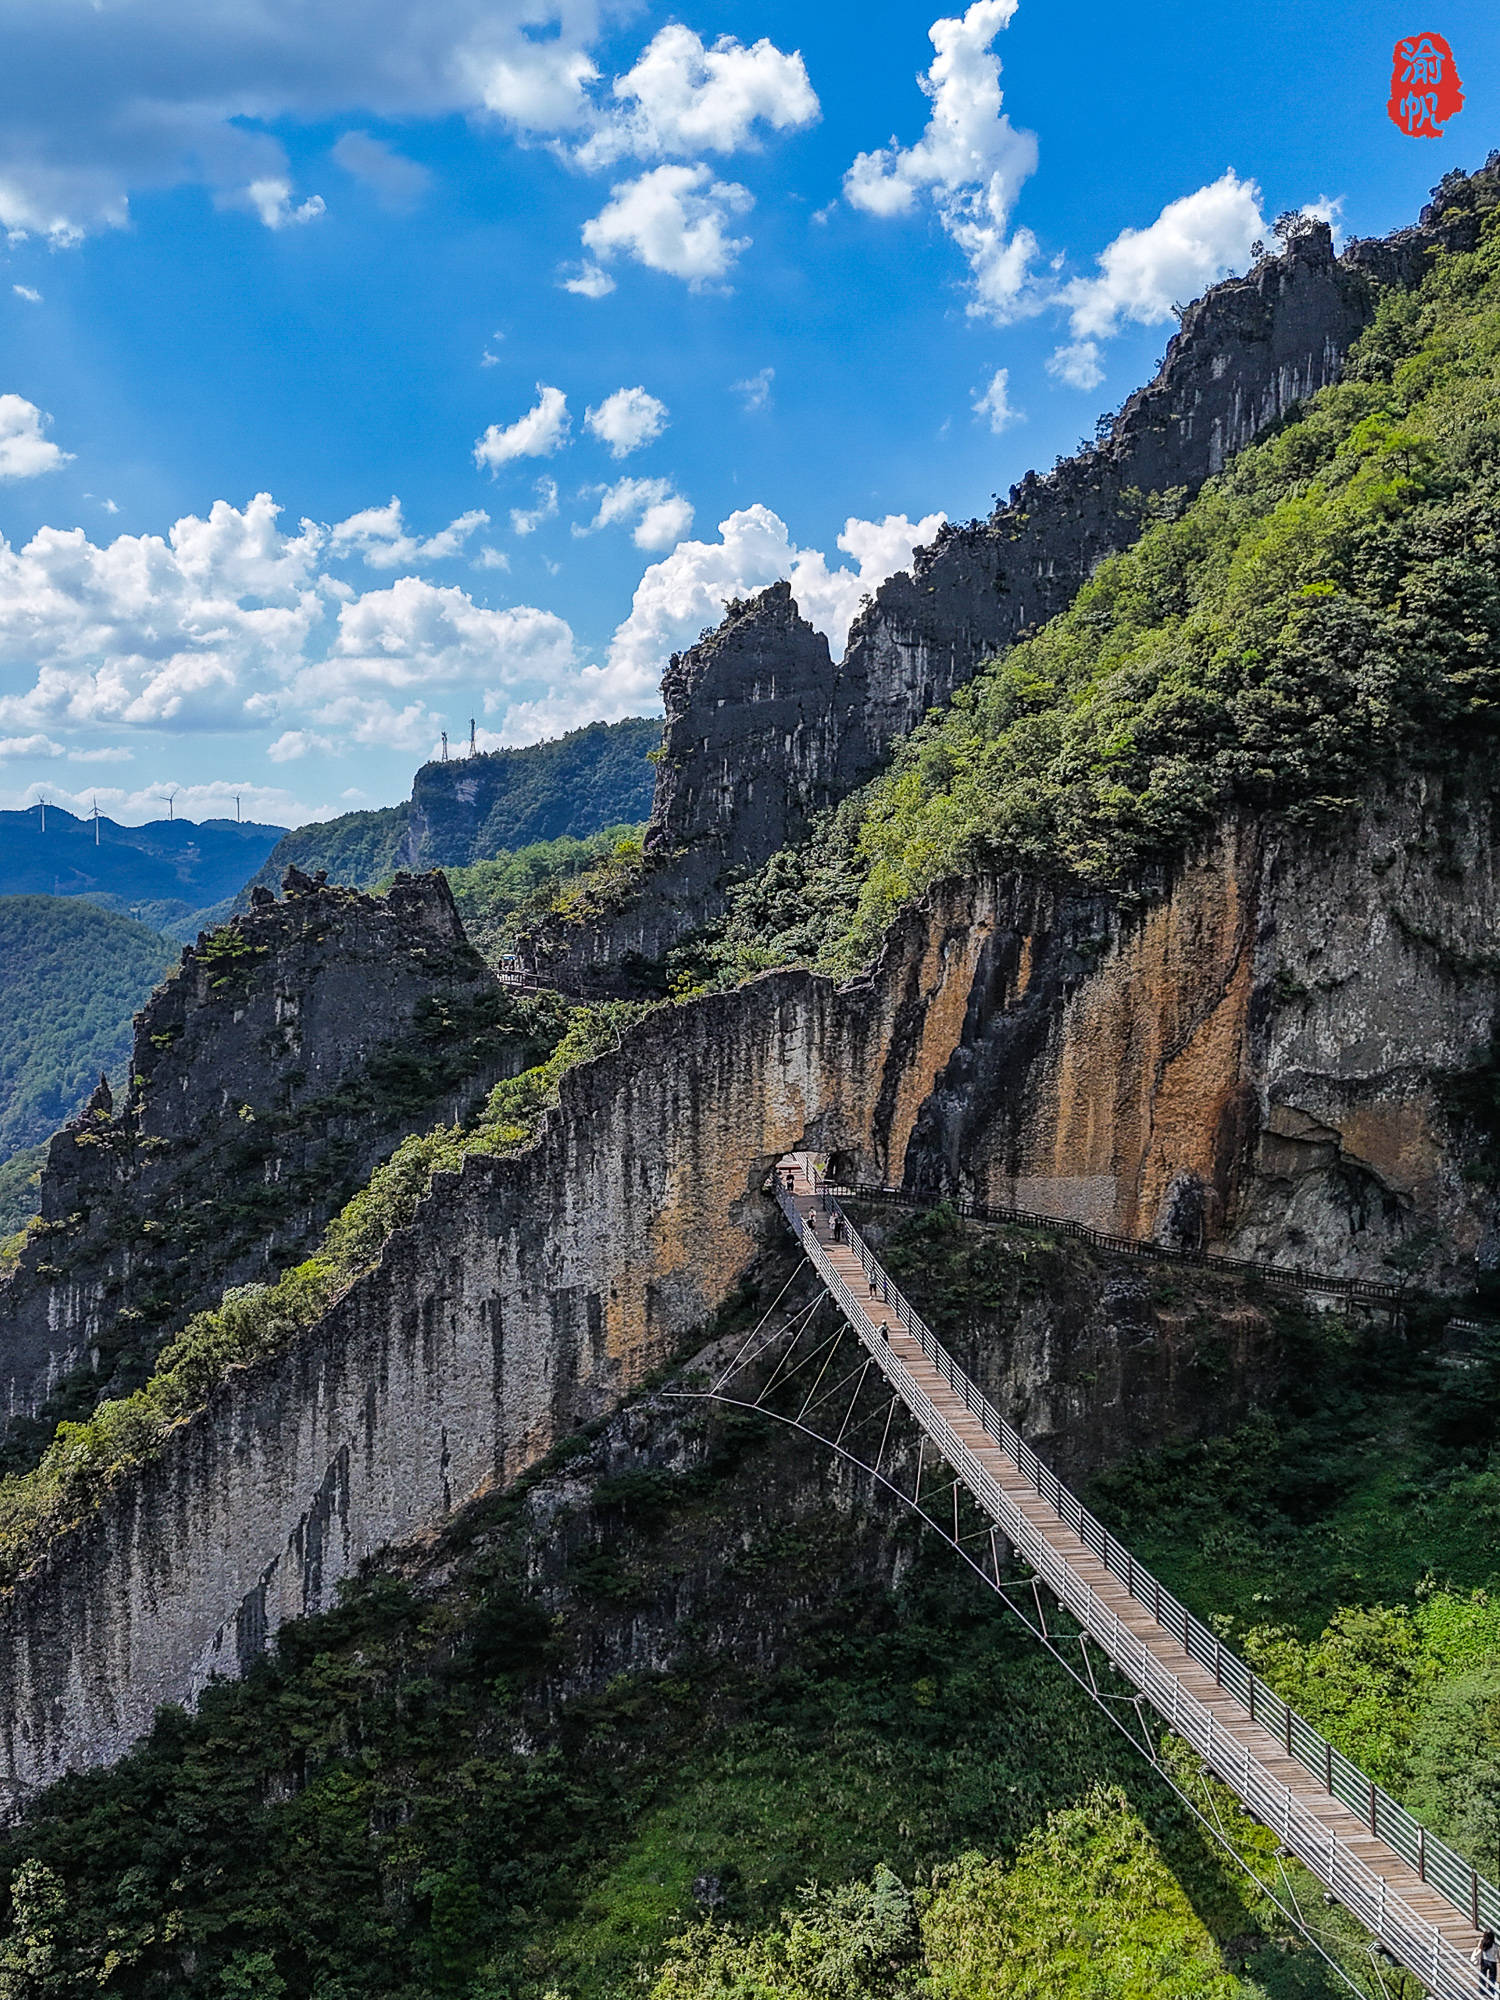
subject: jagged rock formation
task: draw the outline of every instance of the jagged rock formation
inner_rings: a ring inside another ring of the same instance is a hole
[[[798,613],[784,582],[730,609],[720,628],[672,661],[662,684],[667,719],[647,847],[648,865],[636,896],[598,923],[544,928],[534,944],[538,961],[566,980],[618,985],[622,960],[654,960],[722,909],[725,884],[804,836],[812,817],[879,770],[895,741],[970,679],[984,660],[1062,610],[1101,560],[1131,544],[1148,518],[1151,496],[1193,492],[1237,451],[1337,377],[1350,345],[1369,323],[1379,286],[1416,283],[1432,247],[1472,248],[1477,219],[1428,208],[1420,224],[1383,240],[1352,242],[1335,258],[1327,226],[1313,225],[1244,278],[1220,283],[1187,309],[1155,380],[1128,398],[1101,446],[1023,480],[988,520],[944,528],[906,572],[887,579],[855,620],[842,661]]]
[[[385,899],[331,889],[293,868],[282,903],[263,891],[251,912],[184,950],[181,965],[138,1015],[129,1074],[96,1092],[84,1114],[52,1140],[43,1179],[40,1223],[0,1294],[0,1381],[9,1418],[32,1414],[74,1370],[88,1375],[69,1404],[74,1413],[107,1390],[122,1353],[139,1370],[190,1312],[216,1300],[225,1285],[261,1279],[304,1254],[329,1216],[415,1123],[465,1114],[496,1079],[524,1067],[528,1048],[491,973],[468,945],[443,877],[399,880]]]
[[[842,989],[808,972],[783,972],[644,1018],[619,1050],[571,1073],[533,1148],[513,1158],[471,1157],[460,1174],[441,1175],[414,1221],[289,1354],[244,1369],[7,1595],[0,1620],[4,1768],[18,1787],[122,1750],[163,1700],[190,1700],[212,1672],[235,1671],[283,1619],[322,1606],[364,1557],[433,1523],[467,1495],[515,1477],[573,1426],[605,1413],[698,1330],[778,1226],[759,1188],[772,1159],[792,1145],[820,1142],[864,1175],[1057,1203],[1127,1233],[1198,1202],[1210,1240],[1263,1248],[1258,1220],[1293,1172],[1304,1238],[1275,1245],[1279,1259],[1383,1276],[1381,1254],[1431,1223],[1460,1255],[1487,1241],[1494,1197],[1459,1177],[1440,1079],[1487,1038],[1497,979],[1454,979],[1500,922],[1500,873],[1492,811],[1458,791],[1373,805],[1366,844],[1342,842],[1336,868],[1315,836],[1229,824],[1211,849],[1138,900],[1072,892],[1013,876],[952,883],[897,920],[873,974]],[[1463,840],[1469,893],[1459,895],[1434,827]],[[999,1381],[1016,1398],[1026,1370]]]

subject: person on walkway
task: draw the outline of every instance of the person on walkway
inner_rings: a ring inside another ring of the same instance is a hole
[[[1500,1944],[1493,1929],[1486,1927],[1471,1957],[1471,1962],[1478,1967],[1480,1977],[1479,1986],[1480,1994],[1494,1996],[1500,1989]]]

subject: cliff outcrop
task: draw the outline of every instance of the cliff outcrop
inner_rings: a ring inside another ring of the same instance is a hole
[[[369,1554],[431,1526],[465,1497],[516,1477],[573,1428],[606,1414],[695,1336],[780,1227],[761,1185],[780,1152],[810,1142],[871,1177],[1030,1199],[1126,1232],[1145,1227],[1383,1276],[1383,1255],[1427,1228],[1444,1235],[1451,1278],[1489,1239],[1492,1196],[1463,1178],[1441,1078],[1488,1043],[1496,976],[1454,977],[1493,933],[1496,829],[1483,795],[1398,796],[1372,806],[1359,840],[1338,842],[1236,822],[1174,878],[1142,885],[1149,899],[1085,895],[1011,875],[945,885],[897,921],[873,974],[842,988],[807,972],[782,972],[645,1017],[614,1052],[571,1072],[531,1149],[510,1157],[476,1156],[437,1180],[414,1220],[290,1352],[241,1370],[8,1592],[0,1619],[0,1703],[7,1779],[22,1791],[77,1763],[113,1758],[145,1728],[160,1701],[191,1701],[212,1674],[239,1670],[283,1620],[320,1607]],[[1291,1177],[1304,1240],[1268,1245],[1256,1231]],[[1438,828],[1464,840],[1469,897],[1457,890]]]
[[[1443,199],[1424,209],[1421,224],[1380,241],[1353,241],[1336,257],[1326,225],[1310,223],[1245,277],[1218,284],[1185,311],[1155,380],[1128,398],[1102,442],[1041,475],[1029,473],[987,520],[945,527],[910,567],[884,582],[855,619],[842,660],[799,614],[784,582],[729,610],[720,628],[671,662],[664,679],[665,728],[643,876],[634,895],[592,922],[545,925],[532,943],[537,962],[565,981],[619,986],[625,960],[658,960],[687,933],[719,916],[728,884],[803,837],[813,816],[871,777],[920,718],[970,680],[982,662],[1064,609],[1100,561],[1131,544],[1156,508],[1179,505],[1241,449],[1338,377],[1349,348],[1370,322],[1380,288],[1417,283],[1434,249],[1473,247],[1479,216]]]
[[[41,1215],[14,1271],[0,1286],[0,1374],[8,1417],[26,1419],[63,1389],[66,1414],[79,1414],[101,1395],[134,1385],[168,1335],[227,1286],[260,1280],[306,1254],[326,1220],[413,1125],[466,1116],[491,1083],[533,1060],[527,1022],[468,944],[442,876],[399,881],[383,899],[331,888],[292,870],[283,902],[261,891],[252,910],[183,951],[182,962],[137,1018],[130,1071],[51,1141],[41,1186]]]

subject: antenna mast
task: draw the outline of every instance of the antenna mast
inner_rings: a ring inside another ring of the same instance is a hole
[[[441,732],[441,761],[445,763],[449,761],[448,752],[448,732],[445,730]]]
[[[476,721],[471,716],[469,739],[469,754],[472,758],[476,753]]]
[[[39,795],[38,801],[40,813],[40,829],[43,834],[45,833],[45,817],[46,803],[44,795]]]

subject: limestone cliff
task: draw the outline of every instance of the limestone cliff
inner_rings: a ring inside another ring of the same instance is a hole
[[[129,1384],[188,1313],[217,1299],[224,1286],[259,1279],[306,1254],[320,1227],[414,1124],[465,1115],[491,1082],[524,1066],[530,1044],[515,1010],[465,939],[443,877],[400,880],[385,899],[331,889],[293,871],[284,902],[261,891],[253,910],[184,951],[181,965],[137,1018],[131,1070],[51,1143],[42,1182],[40,1219],[15,1271],[0,1287],[0,1374],[8,1416],[29,1416],[72,1375],[67,1412],[77,1413],[122,1380]]]
[[[163,1700],[190,1700],[212,1672],[236,1671],[283,1619],[320,1607],[366,1556],[435,1522],[464,1497],[517,1476],[572,1427],[607,1412],[693,1337],[780,1227],[760,1187],[776,1155],[803,1142],[830,1148],[868,1177],[1022,1195],[1127,1231],[1154,1226],[1381,1276],[1387,1249],[1429,1225],[1445,1234],[1451,1279],[1489,1235],[1493,1197],[1462,1178],[1439,1079],[1489,1039],[1496,973],[1460,977],[1499,923],[1495,823],[1485,790],[1402,794],[1373,805],[1360,839],[1338,841],[1235,822],[1178,873],[1125,900],[1002,876],[946,885],[896,922],[873,974],[841,989],[808,972],[783,972],[646,1017],[614,1052],[572,1072],[531,1149],[440,1176],[413,1222],[291,1352],[242,1370],[7,1594],[0,1623],[0,1700],[8,1781],[22,1788],[124,1748]],[[1263,1241],[1260,1219],[1291,1184],[1305,1240]],[[1455,883],[1439,828],[1465,841],[1467,895]]]
[[[1336,258],[1326,226],[1311,226],[1245,277],[1218,285],[1186,310],[1155,379],[1128,399],[1100,446],[1024,479],[988,520],[944,528],[906,572],[887,579],[857,616],[841,661],[798,612],[785,582],[730,608],[720,628],[671,662],[662,685],[667,720],[639,893],[596,922],[544,928],[534,941],[537,958],[565,979],[618,984],[622,959],[657,959],[686,933],[719,914],[727,882],[802,838],[812,817],[879,770],[895,741],[973,676],[981,662],[1064,608],[1098,563],[1136,539],[1157,495],[1190,495],[1238,450],[1337,377],[1349,348],[1371,318],[1378,287],[1415,283],[1433,246],[1470,247],[1477,225],[1474,215],[1432,207],[1419,225],[1381,241],[1353,242]]]

